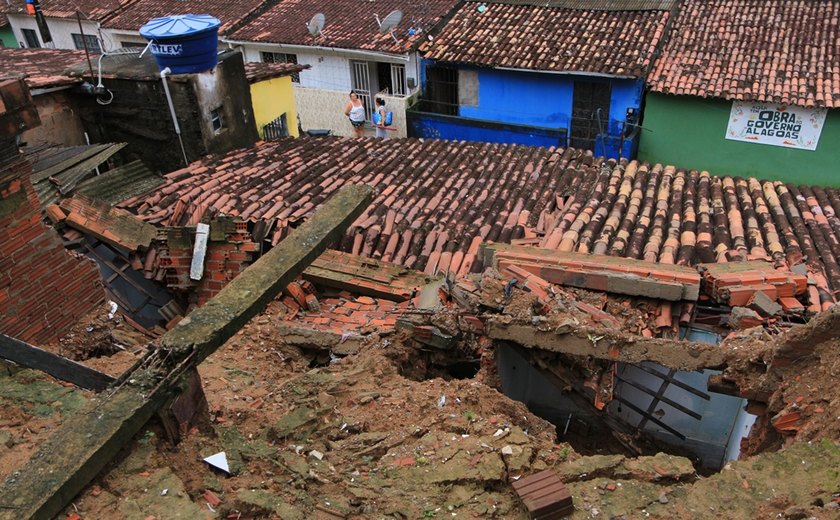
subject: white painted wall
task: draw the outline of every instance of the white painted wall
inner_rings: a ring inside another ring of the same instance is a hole
[[[122,47],[122,42],[129,42],[147,44],[147,40],[140,36],[139,31],[131,31],[102,28],[103,38],[113,42],[115,48]]]
[[[300,86],[306,87],[348,92],[352,88],[351,67],[350,60],[366,61],[371,63],[371,71],[372,81],[375,77],[375,62],[396,63],[406,65],[406,78],[414,78],[416,88],[408,90],[410,95],[419,89],[419,58],[417,53],[412,53],[405,58],[376,53],[355,52],[350,50],[321,48],[315,48],[303,50],[299,47],[248,43],[243,43],[240,48],[249,62],[261,62],[261,52],[279,52],[297,55],[299,65],[310,65],[310,69],[300,73]],[[377,90],[375,84],[373,90]]]
[[[74,19],[67,19],[47,17],[47,23],[56,49],[76,49],[71,34],[80,34],[78,22]],[[21,32],[23,28],[35,30],[43,47],[43,43],[34,17],[20,14],[9,14],[8,17],[10,25],[21,47],[25,46],[25,40]],[[82,19],[82,27],[85,35],[97,35],[101,41],[104,50],[112,49],[119,46],[104,31],[100,34],[98,23]]]

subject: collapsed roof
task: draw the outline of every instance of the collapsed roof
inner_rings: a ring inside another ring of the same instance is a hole
[[[313,212],[329,195],[345,184],[367,183],[380,190],[375,201],[350,229],[339,244],[342,250],[386,260],[432,273],[440,272],[467,273],[474,269],[479,245],[484,241],[525,243],[566,252],[592,253],[686,265],[762,258],[787,267],[805,262],[819,296],[815,304],[831,305],[840,289],[840,218],[840,193],[838,189],[787,185],[781,182],[720,176],[668,166],[600,159],[578,150],[446,141],[307,138],[280,140],[198,162],[167,175],[164,186],[120,203],[149,223],[176,226],[195,224],[218,214],[269,222],[268,243],[276,243],[290,227]]]

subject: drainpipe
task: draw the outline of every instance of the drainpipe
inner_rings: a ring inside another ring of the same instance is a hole
[[[179,140],[185,165],[185,167],[189,165],[182,138],[180,128],[166,78],[167,74],[171,74],[171,69],[167,67],[162,70],[160,74],[171,117],[174,124],[175,130]]]

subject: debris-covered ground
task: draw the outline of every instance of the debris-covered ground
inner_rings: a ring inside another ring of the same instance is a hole
[[[415,345],[404,333],[374,334],[358,343],[357,353],[330,361],[281,340],[289,324],[275,302],[199,367],[211,414],[173,447],[157,422],[152,422],[108,469],[65,510],[89,518],[527,518],[510,485],[513,480],[547,467],[557,471],[573,495],[577,518],[772,518],[836,518],[840,504],[840,449],[837,444],[837,403],[837,340],[822,342],[815,350],[819,362],[798,374],[780,373],[781,401],[801,406],[807,402],[812,418],[820,405],[822,419],[801,430],[802,442],[792,441],[778,452],[768,451],[730,465],[711,477],[699,477],[688,459],[662,453],[633,459],[618,455],[581,456],[569,444],[558,444],[555,427],[487,385],[486,366],[475,378],[445,380],[423,366]],[[41,437],[85,399],[82,393],[25,370],[13,373],[1,398],[20,401],[20,412],[4,406],[3,419],[9,425],[20,417],[2,461],[6,472],[26,458]],[[232,475],[213,469],[201,459],[224,450]],[[43,378],[44,391],[38,385],[14,386],[19,378],[28,383]],[[746,358],[770,355],[754,349]],[[14,388],[28,393],[20,398]]]

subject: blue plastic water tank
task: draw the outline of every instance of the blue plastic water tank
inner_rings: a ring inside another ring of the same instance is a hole
[[[140,35],[152,42],[150,49],[161,69],[169,67],[173,74],[181,74],[202,72],[213,68],[217,65],[218,32],[221,22],[211,15],[201,15],[185,14],[152,19],[140,28]]]

